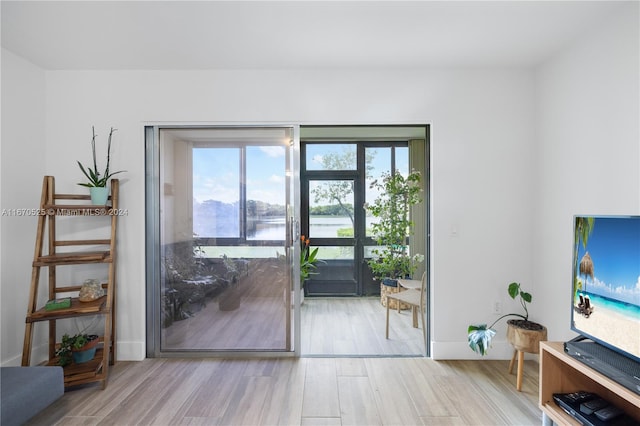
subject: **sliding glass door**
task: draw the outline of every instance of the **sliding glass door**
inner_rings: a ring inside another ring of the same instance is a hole
[[[157,224],[156,261],[152,290],[156,331],[153,337],[155,353],[173,353],[219,351],[293,351],[292,291],[297,275],[297,233],[294,225],[296,184],[294,180],[294,127],[210,127],[205,128],[161,128],[156,130],[158,142],[157,181]]]

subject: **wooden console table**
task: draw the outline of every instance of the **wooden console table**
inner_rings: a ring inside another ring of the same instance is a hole
[[[640,395],[635,393],[568,355],[564,351],[562,342],[540,342],[539,406],[543,413],[543,423],[548,425],[550,420],[559,425],[578,425],[579,423],[561,409],[553,400],[553,394],[573,392],[581,390],[593,392],[624,410],[629,415],[640,422]]]

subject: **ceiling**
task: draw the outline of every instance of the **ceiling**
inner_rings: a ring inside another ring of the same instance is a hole
[[[169,70],[229,69],[326,69],[347,68],[404,69],[434,67],[531,67],[543,61],[587,32],[622,5],[614,1],[286,1],[3,1],[1,5],[1,46],[45,69],[129,70],[134,69]]]

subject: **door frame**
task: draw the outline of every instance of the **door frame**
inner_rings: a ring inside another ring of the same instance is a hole
[[[334,125],[325,123],[321,124],[314,123],[302,124],[300,138],[306,141],[338,140],[342,141],[365,140],[372,142],[377,141],[400,140],[424,140],[424,152],[420,160],[421,164],[417,167],[423,174],[424,204],[424,220],[423,227],[426,276],[426,292],[427,296],[426,317],[427,322],[426,338],[427,342],[431,341],[432,308],[433,302],[431,287],[431,279],[433,271],[433,265],[431,253],[431,151],[431,125],[428,121],[416,122],[418,121],[389,124],[342,124]],[[428,343],[425,356],[430,357],[431,351]],[[363,271],[367,265],[363,262],[361,266]],[[413,167],[410,160],[409,168]]]
[[[252,127],[289,126],[294,128],[293,167],[293,218],[300,218],[300,150],[301,128],[306,132],[314,128],[329,129],[328,139],[331,139],[331,132],[336,131],[341,134],[353,128],[357,132],[373,130],[379,137],[384,138],[391,134],[407,135],[406,128],[422,129],[424,133],[416,139],[425,139],[424,187],[425,191],[425,254],[427,273],[427,294],[431,295],[431,277],[432,273],[430,223],[430,168],[431,164],[430,147],[430,124],[423,122],[416,122],[400,124],[376,124],[370,125],[350,124],[334,125],[311,123],[293,124],[289,122],[247,122],[240,125]],[[160,257],[160,250],[155,231],[159,225],[159,195],[153,191],[153,180],[159,181],[159,145],[152,142],[159,140],[159,127],[214,127],[218,126],[229,127],[238,126],[238,122],[231,123],[209,122],[143,122],[142,136],[145,141],[145,207],[146,211],[145,236],[145,249],[147,260],[145,271],[146,288],[149,288],[149,283],[159,278],[159,269],[153,267],[153,259],[157,262]],[[293,324],[294,352],[218,352],[218,356],[231,357],[297,357],[301,356],[300,309],[301,290],[299,285],[294,285],[294,301]],[[146,349],[147,357],[159,357],[155,350],[159,337],[150,325],[156,321],[159,314],[152,309],[153,294],[146,291]],[[189,357],[201,357],[202,353],[191,353],[182,355],[162,354],[163,357]],[[431,324],[431,297],[428,297],[427,310],[427,324]],[[300,235],[300,223],[296,220],[293,224],[294,229],[292,233]],[[294,261],[294,276],[299,277],[299,263]],[[295,250],[294,259],[299,257],[299,244],[292,244]],[[427,341],[430,342],[430,325],[427,329]],[[207,356],[216,356],[216,353],[208,353]],[[430,356],[429,345],[426,356]]]

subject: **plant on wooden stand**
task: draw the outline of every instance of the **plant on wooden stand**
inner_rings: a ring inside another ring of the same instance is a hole
[[[374,277],[381,282],[381,303],[386,306],[386,293],[397,291],[397,279],[410,277],[425,258],[422,254],[410,254],[407,243],[409,237],[413,232],[413,223],[410,218],[410,210],[412,206],[422,202],[420,182],[421,176],[419,172],[413,171],[406,177],[397,171],[392,173],[386,172],[382,174],[381,178],[373,181],[369,187],[378,191],[379,195],[372,204],[365,206],[378,221],[372,224],[372,233],[379,247],[372,250],[372,258],[367,261]]]
[[[372,250],[373,257],[368,263],[375,277],[381,280],[385,278],[397,279],[411,276],[425,256],[419,254],[410,254],[407,249],[407,239],[413,232],[413,223],[410,219],[410,207],[423,201],[420,197],[421,189],[419,184],[421,177],[419,172],[413,171],[405,178],[400,172],[384,173],[381,178],[373,181],[369,187],[379,190],[380,194],[372,204],[365,206],[378,221],[372,225],[372,233],[378,245],[383,246]]]
[[[94,334],[88,334],[81,333],[71,336],[64,334],[60,345],[55,354],[59,357],[58,365],[63,366],[71,364],[72,360],[76,363],[86,362],[92,359],[95,354],[96,347],[99,342],[99,336]],[[85,351],[93,351],[88,355],[76,355]]]
[[[519,300],[524,310],[524,315],[515,313],[509,313],[501,316],[497,319],[489,326],[485,324],[475,325],[468,326],[468,344],[472,350],[482,355],[486,355],[492,340],[496,333],[493,328],[497,322],[504,318],[512,316],[519,317],[519,320],[512,319],[508,321],[509,326],[508,335],[508,339],[512,345],[518,349],[520,338],[516,335],[520,330],[540,332],[539,340],[546,340],[546,327],[538,323],[528,320],[529,315],[527,307],[527,303],[531,303],[532,299],[531,294],[522,290],[520,284],[516,282],[511,282],[508,287],[508,294],[514,300],[519,297]]]
[[[111,126],[108,138],[106,162],[104,173],[101,173],[98,169],[96,155],[96,136],[94,126],[92,126],[92,132],[93,134],[91,142],[92,148],[93,168],[83,166],[79,160],[77,162],[82,172],[88,180],[88,182],[78,183],[78,185],[90,188],[93,198],[93,192],[98,191],[102,194],[100,199],[91,198],[94,204],[104,204],[108,196],[108,189],[107,184],[109,179],[116,174],[124,172],[122,171],[110,172],[110,155],[112,138],[113,134],[117,129],[112,128]],[[96,191],[94,188],[103,188]]]

